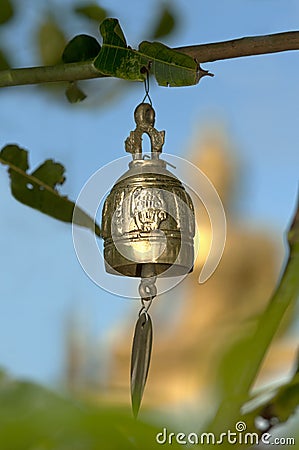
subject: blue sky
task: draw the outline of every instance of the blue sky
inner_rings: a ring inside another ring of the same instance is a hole
[[[198,86],[186,88],[163,88],[151,83],[151,95],[157,114],[157,128],[167,130],[165,152],[189,158],[186,150],[196,132],[214,118],[223,122],[234,144],[234,150],[242,167],[242,182],[237,207],[243,221],[257,227],[264,226],[282,246],[282,235],[288,224],[294,209],[298,186],[299,148],[299,87],[298,83],[299,65],[299,52],[286,53],[236,59],[202,65],[215,74],[214,78],[205,77]],[[89,280],[78,263],[72,244],[71,227],[21,205],[12,198],[5,167],[0,167],[0,270],[1,274],[0,295],[0,364],[16,375],[29,377],[49,384],[59,378],[63,357],[63,336],[67,316],[72,310],[78,311],[96,339],[105,339],[113,325],[119,323],[132,306],[131,302],[102,291]],[[103,107],[97,106],[107,86],[117,82],[110,80],[100,80],[89,83],[99,91],[80,105],[69,105],[63,98],[59,101],[38,87],[3,88],[0,93],[0,144],[15,143],[29,150],[31,167],[35,167],[49,157],[65,164],[67,179],[61,191],[75,199],[86,181],[99,167],[125,154],[123,143],[133,126],[133,110],[143,97],[143,85],[132,86],[123,82],[125,93]],[[174,3],[183,23],[174,38],[164,41],[171,46],[181,46],[298,29],[299,7],[297,0],[219,0],[191,1],[175,0]],[[102,2],[120,22],[129,44],[133,46],[144,38],[144,31],[153,20],[152,14],[159,1],[134,1],[125,2],[108,1]],[[18,46],[15,53],[16,65],[35,65],[37,61],[29,46],[21,46],[32,33],[33,9],[29,7],[33,2],[28,0],[23,6],[23,15],[19,20],[18,33],[11,37],[8,47]],[[70,35],[87,32],[79,23],[69,31]],[[8,27],[2,33],[7,39]],[[45,8],[50,2],[40,2]]]

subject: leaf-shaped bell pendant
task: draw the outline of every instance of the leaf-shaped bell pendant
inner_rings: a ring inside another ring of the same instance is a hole
[[[193,242],[195,230],[194,208],[191,198],[178,178],[168,170],[166,161],[160,158],[165,137],[165,132],[154,129],[155,111],[149,103],[140,103],[134,113],[136,127],[125,141],[125,150],[132,154],[132,160],[129,164],[129,169],[118,179],[104,203],[102,215],[102,234],[104,241],[105,270],[110,274],[141,278],[139,289],[142,305],[136,325],[132,348],[131,371],[131,389],[133,412],[137,415],[140,405],[149,367],[152,339],[152,326],[148,311],[150,305],[157,292],[155,284],[157,277],[167,277],[180,276],[193,271],[194,249]],[[142,155],[142,137],[144,133],[148,135],[151,143],[151,154]]]

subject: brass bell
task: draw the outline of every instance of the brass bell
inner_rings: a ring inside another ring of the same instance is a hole
[[[102,215],[102,236],[104,240],[104,250],[105,268],[108,273],[132,277],[175,276],[187,274],[193,270],[194,252],[193,242],[195,231],[194,207],[191,198],[178,178],[167,169],[167,162],[159,158],[165,138],[165,132],[154,129],[155,117],[155,111],[149,103],[141,103],[135,110],[134,116],[136,127],[125,141],[125,150],[132,154],[132,160],[129,164],[129,169],[116,182],[104,203]],[[151,155],[142,155],[142,136],[145,132],[149,136],[151,144]]]

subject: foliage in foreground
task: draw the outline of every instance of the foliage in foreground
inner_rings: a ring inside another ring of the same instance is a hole
[[[117,409],[96,407],[89,404],[64,398],[36,384],[25,381],[16,381],[8,378],[3,371],[0,376],[0,448],[4,450],[67,450],[132,449],[149,449],[155,447],[155,437],[158,430],[153,426],[134,420],[130,411]]]
[[[7,450],[98,450],[104,448],[108,450],[115,450],[122,449],[126,450],[135,449],[145,450],[162,447],[156,441],[156,437],[166,425],[161,415],[159,427],[133,418],[130,409],[102,406],[96,406],[85,401],[63,397],[43,387],[28,381],[17,381],[8,377],[4,372],[0,372],[0,448]],[[256,417],[263,417],[270,422],[266,432],[271,432],[272,425],[287,421],[294,413],[298,404],[299,396],[299,372],[297,372],[291,381],[277,390],[266,404],[261,404],[250,412],[238,418],[247,424],[246,432],[257,432],[254,423]],[[176,441],[177,434],[169,440],[170,433],[175,432],[175,428],[171,430],[167,429],[167,438],[165,445],[175,449],[182,447]],[[224,421],[222,425],[222,432],[230,429],[235,431],[235,427]],[[194,429],[200,440],[207,430]],[[231,448],[231,444],[226,443],[225,438],[221,448]],[[188,439],[187,431],[185,437],[179,436],[180,441]],[[217,440],[220,434],[214,431]],[[240,445],[239,449],[249,447]],[[195,445],[198,449],[205,446]],[[205,435],[203,443],[207,444]],[[180,427],[179,433],[184,432]],[[271,420],[275,417],[276,421]]]

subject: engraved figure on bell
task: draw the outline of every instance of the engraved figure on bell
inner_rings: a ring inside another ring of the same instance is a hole
[[[161,222],[167,218],[166,207],[162,192],[161,190],[153,188],[137,188],[134,192],[132,196],[131,203],[131,213],[134,218],[137,227],[139,231],[148,232],[159,229]]]

